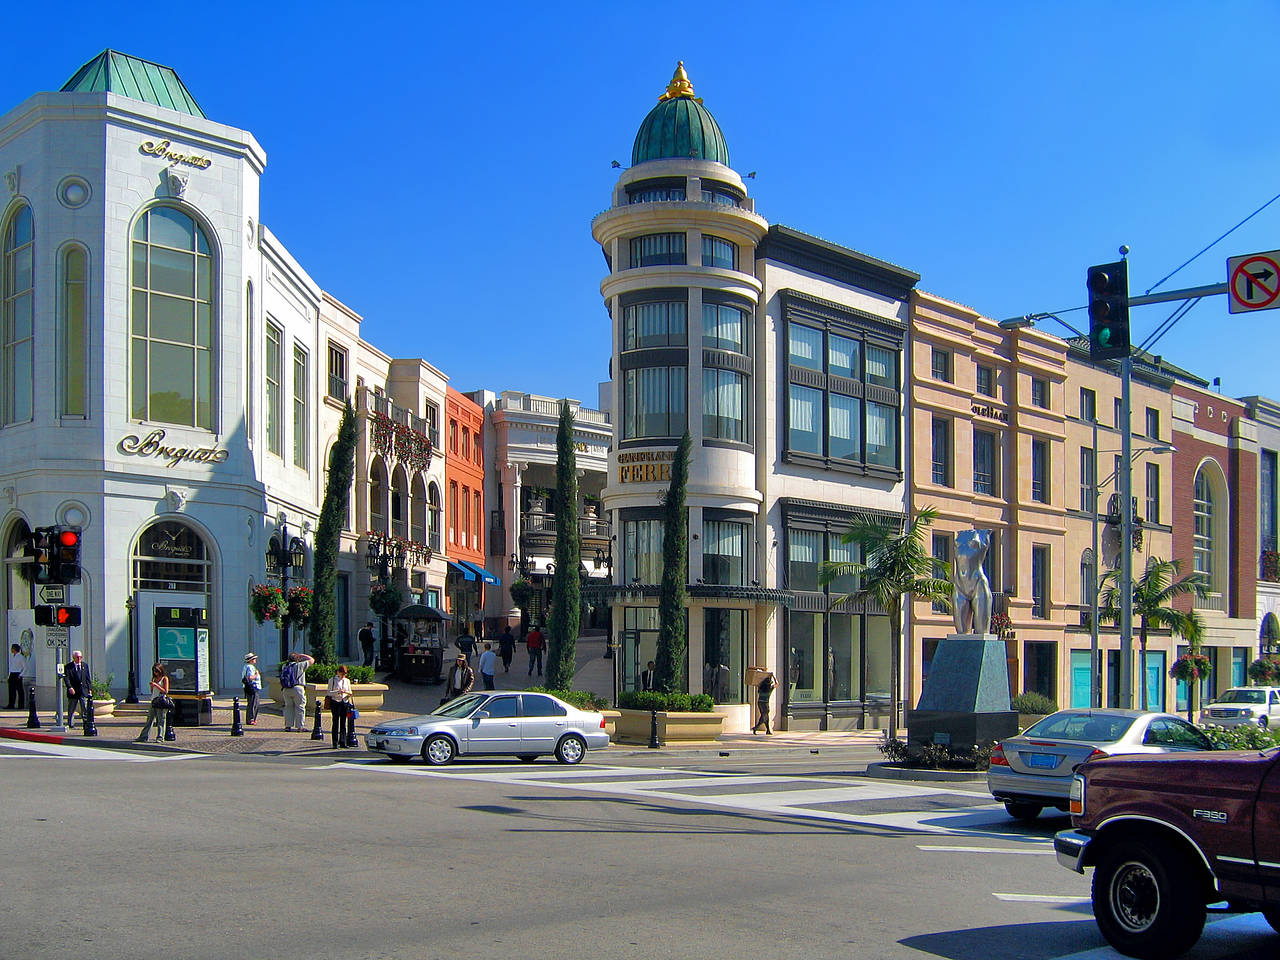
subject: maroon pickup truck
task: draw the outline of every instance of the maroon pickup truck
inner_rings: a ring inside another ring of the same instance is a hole
[[[1162,960],[1182,954],[1198,941],[1205,922],[1207,905],[1224,901],[1235,912],[1261,911],[1273,929],[1280,933],[1280,747],[1258,751],[1130,756],[1092,761],[1081,766],[1074,778],[1070,799],[1074,828],[1057,833],[1054,846],[1059,862],[1081,873],[1093,866],[1092,903],[1099,929],[1114,948],[1129,956]]]

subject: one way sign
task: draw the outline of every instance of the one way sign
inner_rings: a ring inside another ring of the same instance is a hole
[[[1229,259],[1227,264],[1229,303],[1229,313],[1235,313],[1280,308],[1280,251],[1264,252]]]

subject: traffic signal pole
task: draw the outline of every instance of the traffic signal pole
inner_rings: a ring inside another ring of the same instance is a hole
[[[1133,707],[1133,642],[1132,635],[1133,603],[1132,554],[1133,542],[1131,392],[1132,358],[1127,354],[1121,361],[1122,468],[1120,474],[1121,545],[1120,572],[1121,588],[1119,625],[1121,650],[1120,677],[1120,706],[1126,710]],[[1141,667],[1140,682],[1145,683],[1145,663]]]

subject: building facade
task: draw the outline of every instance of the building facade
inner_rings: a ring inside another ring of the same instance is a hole
[[[497,583],[497,579],[485,569],[484,410],[470,398],[450,387],[446,394],[445,479],[447,574],[447,609],[451,616],[453,633],[466,632],[479,637],[483,632],[485,586]]]

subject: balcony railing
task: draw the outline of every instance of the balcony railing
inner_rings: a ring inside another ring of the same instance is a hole
[[[560,411],[560,401],[551,399],[522,395],[520,396],[505,396],[498,402],[501,409],[529,412],[558,418]],[[606,425],[610,422],[608,413],[584,407],[572,408],[575,419],[583,422]]]
[[[420,433],[430,436],[426,419],[415,415],[411,410],[395,403],[388,396],[367,392],[368,407],[374,412],[388,417],[394,422],[408,426]],[[434,446],[437,438],[431,437]]]
[[[522,534],[547,534],[554,535],[556,527],[555,522],[555,514],[548,511],[530,511],[522,512],[521,530]],[[580,517],[578,521],[579,535],[584,538],[608,540],[611,536],[611,523],[607,520],[589,517]]]
[[[348,384],[347,380],[331,373],[328,377],[328,396],[339,401],[345,401],[348,395]]]

